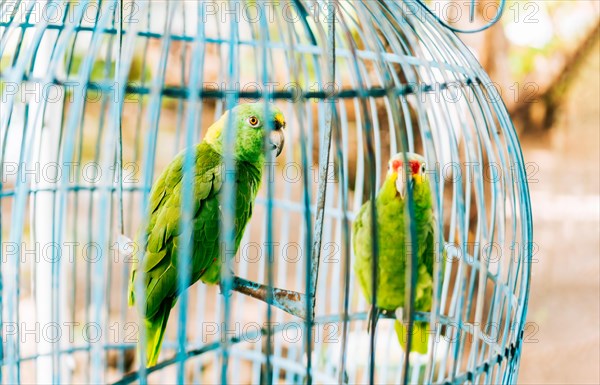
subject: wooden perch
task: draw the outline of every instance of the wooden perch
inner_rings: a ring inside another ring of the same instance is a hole
[[[306,297],[304,294],[288,290],[276,288],[270,288],[271,292],[270,298],[273,300],[270,304],[290,314],[298,317],[302,319],[306,319]],[[268,296],[269,287],[264,285],[235,276],[233,278],[231,290],[247,295],[253,298],[258,299],[266,303],[269,303]]]

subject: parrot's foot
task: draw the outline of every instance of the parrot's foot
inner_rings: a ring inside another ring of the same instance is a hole
[[[224,286],[224,285],[223,281],[220,281],[219,284],[219,294],[224,295],[222,296],[230,297],[232,291],[230,287],[229,289],[231,290],[226,290],[226,289]]]
[[[233,271],[230,271],[231,283],[231,285],[227,291],[224,285],[224,281],[222,280],[219,281],[219,286],[220,294],[227,297],[230,297],[232,293],[233,285],[233,281],[235,277]]]
[[[379,315],[381,311],[378,307],[372,305],[369,311],[367,321],[368,321],[367,328],[368,333],[371,333],[372,330],[375,330],[377,322],[379,318]]]

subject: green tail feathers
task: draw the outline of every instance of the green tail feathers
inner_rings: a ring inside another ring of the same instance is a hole
[[[422,354],[426,354],[428,349],[429,329],[429,324],[426,322],[414,322],[412,331],[411,348],[411,352],[416,352]],[[408,334],[408,325],[396,320],[394,327],[399,341],[404,351],[407,351],[406,347]]]
[[[145,319],[147,347],[146,351],[147,361],[147,368],[156,365],[161,349],[162,343],[166,328],[169,316],[172,306],[171,301],[164,301],[157,313],[151,318]]]

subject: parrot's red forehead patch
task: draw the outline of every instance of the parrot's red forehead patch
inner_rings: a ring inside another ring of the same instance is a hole
[[[420,169],[420,165],[419,161],[415,160],[409,160],[410,169],[413,175],[419,173]],[[403,163],[401,160],[395,159],[393,160],[392,161],[392,169],[396,172],[398,172],[400,168],[401,168]]]

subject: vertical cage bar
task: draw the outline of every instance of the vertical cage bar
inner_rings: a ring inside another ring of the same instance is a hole
[[[238,118],[231,110],[239,103],[239,95],[234,91],[239,80],[239,68],[238,64],[239,54],[239,36],[237,23],[230,23],[230,36],[227,41],[229,64],[227,68],[226,83],[225,109],[229,111],[223,127],[223,177],[222,192],[220,197],[223,219],[221,224],[220,273],[223,298],[221,339],[222,343],[220,380],[223,385],[228,384],[228,371],[230,356],[230,343],[227,334],[229,330],[231,315],[231,292],[233,277],[231,268],[230,253],[233,259],[235,252],[235,223],[237,187],[235,183],[237,170],[234,156],[235,146],[235,138],[238,128],[236,123]]]
[[[160,58],[157,68],[157,73],[152,82],[150,89],[148,112],[149,132],[146,137],[144,162],[145,168],[141,209],[142,217],[141,228],[147,227],[149,216],[148,211],[149,195],[153,180],[159,125],[162,107],[163,87],[165,80],[173,23],[173,2],[166,2],[166,14],[163,26],[164,34],[162,38],[162,45],[160,51]],[[143,284],[145,272],[140,268],[136,274],[135,290],[135,301],[139,316],[139,321],[143,326],[146,309],[146,292]],[[147,376],[150,371],[146,368],[147,338],[145,327],[141,327],[139,335],[139,357],[139,380],[142,385],[147,384]],[[140,250],[145,250],[147,243],[146,232],[141,232],[138,246]],[[148,6],[148,29],[151,30],[151,0],[142,4]]]
[[[323,131],[323,136],[321,141],[319,159],[319,183],[318,187],[314,230],[314,238],[312,247],[310,271],[307,271],[307,286],[310,290],[307,294],[309,301],[306,314],[307,347],[307,384],[312,385],[312,359],[311,355],[312,333],[312,329],[315,313],[316,292],[318,280],[318,274],[321,251],[321,243],[323,231],[323,225],[327,188],[333,119],[333,112],[335,97],[332,100],[326,101],[325,129]],[[334,0],[328,0],[326,5],[327,9],[327,62],[329,77],[328,82],[325,86],[329,85],[334,86],[336,78],[335,73],[336,53],[335,40],[335,13],[336,5]]]
[[[50,116],[60,116],[60,107],[58,102],[47,104],[45,100],[38,100],[28,113],[35,117],[29,121],[40,120],[40,128],[35,123],[29,128],[35,132],[31,145],[39,144],[39,151],[32,160],[40,165],[58,160],[60,128],[61,124],[60,119],[50,119]],[[44,258],[39,258],[36,264],[35,287],[37,321],[41,325],[47,325],[58,321],[58,294],[54,296],[55,285],[58,285],[57,266],[60,262],[60,256],[49,261]],[[47,192],[31,195],[30,200],[32,205],[31,218],[31,223],[34,228],[33,241],[41,245],[45,245],[55,242],[56,231],[61,231],[56,227],[55,203],[56,193]],[[39,357],[36,361],[36,374],[38,381],[42,380],[47,381],[50,373],[53,382],[60,381],[59,364],[60,366],[59,353],[60,347],[43,337],[38,346],[40,353],[47,353],[46,357]],[[56,48],[57,40],[46,38],[42,38],[40,43],[33,74],[49,81],[52,55]],[[51,183],[45,178],[41,178],[39,183],[32,183],[32,189],[56,188],[58,183]],[[37,98],[43,98],[41,93]],[[36,250],[36,258],[39,256]]]
[[[267,284],[266,303],[267,303],[266,316],[267,321],[266,326],[265,372],[266,377],[262,382],[268,385],[272,385],[273,381],[273,366],[272,362],[273,348],[272,310],[273,296],[273,281],[274,277],[273,270],[273,217],[274,177],[273,173],[274,161],[274,157],[272,151],[268,151],[268,139],[273,129],[272,120],[270,117],[269,104],[271,97],[267,92],[263,91],[263,99],[264,105],[263,109],[265,124],[264,128],[266,131],[264,148],[267,153],[267,185],[265,218],[266,222],[265,232],[267,249],[266,250]],[[260,17],[260,43],[261,69],[260,74],[263,90],[267,90],[269,78],[268,72],[269,66],[267,42],[269,38],[269,32],[266,17]]]

